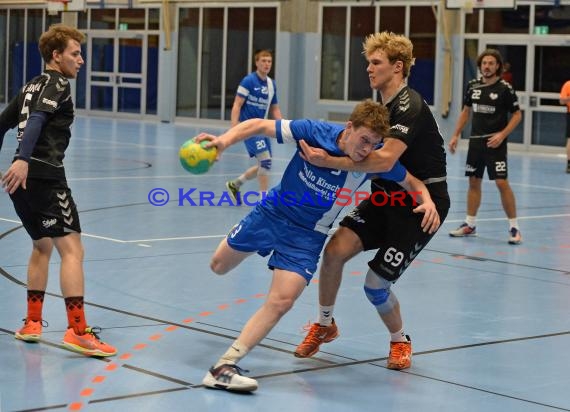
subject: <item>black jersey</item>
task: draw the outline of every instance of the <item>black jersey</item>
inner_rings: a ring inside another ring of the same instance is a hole
[[[500,79],[491,84],[484,84],[481,79],[473,79],[468,84],[464,97],[464,105],[472,108],[473,115],[471,136],[476,137],[481,137],[499,132],[505,128],[509,120],[508,114],[520,110],[516,93],[509,83]]]
[[[405,143],[407,147],[399,159],[409,172],[420,180],[427,183],[438,182],[427,186],[433,199],[437,203],[435,197],[449,201],[445,180],[446,176],[446,155],[443,138],[431,111],[419,93],[405,85],[386,105],[389,111],[390,137],[398,139]],[[402,190],[397,184],[381,179],[375,179],[372,183],[372,192],[382,188],[395,191]]]
[[[71,134],[70,128],[74,117],[74,109],[69,82],[61,73],[51,70],[46,70],[45,72],[29,81],[9,105],[17,105],[18,111],[18,129],[17,134],[19,142],[24,134],[27,120],[30,114],[36,110],[48,113],[48,119],[42,130],[32,153],[29,163],[28,177],[33,178],[66,179],[63,167],[64,152],[68,146]],[[19,147],[16,152],[16,158],[19,153]]]

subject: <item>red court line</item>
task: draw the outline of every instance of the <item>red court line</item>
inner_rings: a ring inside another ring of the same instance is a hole
[[[69,410],[77,411],[83,408],[83,402],[73,402],[69,404]],[[80,392],[80,396],[85,397],[93,396],[94,388],[85,388]],[[120,365],[116,363],[109,363],[104,369],[111,372],[117,370]],[[147,348],[148,344],[144,343],[140,343],[133,346],[133,350],[142,350]],[[107,378],[101,375],[97,375],[92,380],[93,383],[101,383]],[[132,354],[127,353],[123,353],[118,356],[118,359],[125,360],[132,358]],[[164,329],[166,331],[171,332],[179,329],[179,326],[174,325],[170,325]],[[162,338],[162,334],[154,334],[149,337],[149,340],[156,341]],[[215,313],[212,311],[205,311],[198,314],[198,316],[206,317]],[[233,304],[241,304],[247,302],[247,299],[242,298],[236,300]],[[225,310],[231,306],[228,304],[223,304],[217,307],[220,310]],[[183,320],[183,323],[190,323],[194,321],[194,319],[190,317]],[[266,294],[259,293],[254,295],[254,297],[264,297]]]
[[[69,404],[69,410],[76,411],[81,410],[83,406],[83,402],[73,402]],[[94,392],[94,388],[85,388],[80,392],[80,396],[85,397],[91,396]],[[115,371],[120,365],[116,363],[109,363],[104,369],[110,372]],[[141,350],[146,349],[149,345],[145,343],[140,343],[133,346],[133,350]],[[93,383],[102,383],[107,377],[101,375],[97,375],[92,380]],[[160,333],[151,335],[148,339],[155,342],[163,337]],[[117,357],[122,360],[126,360],[131,358],[132,354],[128,353],[124,353]],[[180,326],[170,325],[163,330],[170,332],[177,330]],[[199,313],[198,316],[205,317],[212,315],[214,311],[205,311]],[[249,299],[241,298],[234,301],[235,305],[246,303]],[[223,304],[218,306],[218,310],[225,310],[230,308],[231,304]],[[358,276],[363,273],[360,271],[353,271],[349,273],[354,276]],[[255,298],[259,298],[267,296],[263,293],[259,293],[252,296]],[[194,319],[190,317],[183,320],[183,323],[190,323],[194,321]],[[460,259],[464,259],[464,256],[454,256],[454,258]],[[311,282],[314,283],[318,283],[318,279],[313,278]],[[303,328],[310,326],[311,322],[309,321],[307,325]],[[439,264],[444,259],[437,259]],[[419,265],[422,263],[413,262]]]

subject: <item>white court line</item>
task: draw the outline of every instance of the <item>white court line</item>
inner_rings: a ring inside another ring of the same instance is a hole
[[[121,176],[99,177],[67,178],[68,181],[105,181],[128,180],[150,180],[165,179],[188,178],[200,178],[203,176],[194,175],[187,173],[183,173],[178,175],[143,176]],[[508,181],[512,186],[516,186],[556,191],[570,192],[570,188],[553,187],[541,185],[533,185]],[[224,174],[220,174],[208,173],[207,176],[214,177],[222,177],[233,176],[234,174],[230,173]],[[447,179],[462,180],[467,180],[467,177],[462,177],[448,176]],[[282,176],[282,172],[272,172],[267,175]],[[492,181],[483,180],[485,184],[492,184]],[[275,160],[291,160],[289,159],[280,159],[272,158]]]
[[[549,215],[529,216],[517,217],[517,220],[532,220],[536,219],[555,218],[561,218],[570,217],[570,214],[555,214],[553,215]],[[506,215],[505,217],[495,218],[477,218],[477,221],[480,222],[500,221],[507,220]],[[459,222],[463,223],[465,219],[460,219],[450,220],[446,219],[444,223],[459,223]]]
[[[142,180],[161,179],[184,178],[184,179],[191,178],[200,178],[205,175],[193,175],[189,173],[184,173],[177,175],[149,176],[121,176],[99,177],[68,178],[67,177],[67,181],[102,181],[125,180]],[[223,177],[232,176],[237,173],[218,174],[208,173],[207,176],[212,177]],[[282,176],[283,172],[271,172],[267,175]]]
[[[548,190],[559,191],[570,192],[570,188],[555,187],[540,185],[534,185],[522,183],[515,183],[510,180],[509,181],[510,185],[531,188],[535,188]],[[453,176],[447,176],[448,181],[452,179],[457,180],[468,180],[468,177],[464,176],[463,177]],[[483,180],[484,185],[485,184],[493,184],[493,181],[487,180]]]
[[[130,240],[123,240],[109,237],[105,236],[101,236],[82,232],[81,234],[82,236],[101,240],[105,240],[117,243],[132,243],[155,242],[161,241],[184,240],[196,240],[214,238],[222,238],[227,235],[218,235],[196,236],[177,237],[161,238],[148,239]],[[17,220],[9,219],[0,217],[0,221],[15,223],[21,225],[21,221]],[[150,246],[142,244],[138,246],[148,247]]]
[[[128,180],[154,180],[159,179],[196,178],[200,178],[203,176],[193,175],[188,173],[184,173],[179,175],[146,176],[122,176],[100,177],[69,178],[68,177],[67,181],[105,181]],[[520,183],[509,182],[512,186],[516,186],[556,191],[570,192],[570,188],[566,189],[566,188],[537,185],[532,185]],[[208,173],[207,176],[214,177],[226,177],[235,175],[235,173],[220,174]],[[467,180],[467,177],[452,177],[448,176],[447,179]],[[282,176],[282,172],[272,172],[267,175],[278,176]],[[486,184],[491,184],[491,181],[485,181]]]
[[[183,237],[152,238],[148,239],[124,240],[103,236],[89,234],[82,232],[82,236],[103,240],[107,240],[116,243],[142,243],[139,246],[146,247],[150,246],[142,244],[143,243],[148,243],[166,241],[185,240],[196,240],[207,239],[222,238],[226,236],[226,234],[222,235],[189,236]],[[555,218],[569,218],[570,214],[554,214],[552,215],[547,215],[529,216],[517,217],[518,220],[529,220]],[[502,221],[507,219],[505,217],[498,218],[477,218],[478,222]],[[465,219],[453,219],[451,220],[446,220],[445,223],[462,223]],[[21,222],[16,220],[0,218],[0,221],[4,221],[8,222],[21,224]]]
[[[82,236],[94,238],[103,240],[107,240],[118,243],[130,243],[127,241],[113,238],[95,235],[88,234],[82,232],[81,234]],[[2,218],[0,216],[0,221],[2,221],[19,224],[20,225],[22,224],[21,221],[17,220]]]
[[[222,238],[226,236],[225,234],[223,235],[193,236],[183,237],[157,238],[132,240],[124,241],[124,243],[138,243],[147,242],[147,243],[163,241],[182,240],[195,240],[215,238]],[[539,219],[556,218],[565,218],[570,217],[570,214],[554,214],[552,215],[545,215],[533,216],[519,217],[516,219],[523,220]],[[476,219],[480,222],[483,221],[499,221],[506,220],[506,216],[501,218],[480,218]],[[456,223],[463,222],[463,218],[459,220],[446,220],[445,223]]]
[[[102,240],[106,240],[118,243],[129,243],[129,241],[122,240],[108,237],[95,235],[89,234],[82,232],[81,235],[85,237],[88,237]]]
[[[0,218],[0,221],[3,221],[13,223],[21,224],[22,223],[18,220],[15,220],[3,218]]]
[[[154,242],[162,241],[185,240],[197,240],[206,239],[219,238],[223,238],[227,235],[225,234],[223,235],[214,235],[198,236],[176,237],[160,238],[148,239],[144,239],[132,240],[124,241],[124,243],[131,243]]]

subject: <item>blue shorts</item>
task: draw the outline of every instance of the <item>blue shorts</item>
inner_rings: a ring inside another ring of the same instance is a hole
[[[256,136],[248,138],[244,142],[246,148],[250,157],[255,157],[259,154],[263,152],[268,151],[271,157],[271,149],[270,138],[263,136]]]
[[[325,242],[327,235],[298,225],[288,219],[259,204],[233,228],[226,238],[230,247],[240,252],[255,252],[264,257],[272,253],[268,263],[270,269],[281,269],[297,273],[305,278],[308,284],[316,270],[321,252]]]

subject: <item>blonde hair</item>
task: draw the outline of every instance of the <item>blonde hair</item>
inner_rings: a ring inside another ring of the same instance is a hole
[[[381,137],[387,136],[390,128],[389,119],[389,111],[381,104],[368,99],[357,104],[350,116],[349,121],[351,121],[354,128],[364,127],[368,128]]]
[[[363,54],[367,57],[369,56],[378,50],[381,50],[385,52],[391,64],[393,64],[398,60],[403,63],[403,77],[405,78],[409,76],[411,67],[414,63],[413,50],[413,44],[408,38],[402,35],[398,35],[392,32],[384,31],[368,35],[363,43]]]
[[[62,24],[54,24],[49,27],[49,29],[40,36],[38,48],[45,63],[49,63],[53,58],[53,50],[62,53],[67,47],[70,39],[76,40],[78,43],[82,43],[85,39],[85,35],[75,28]]]

